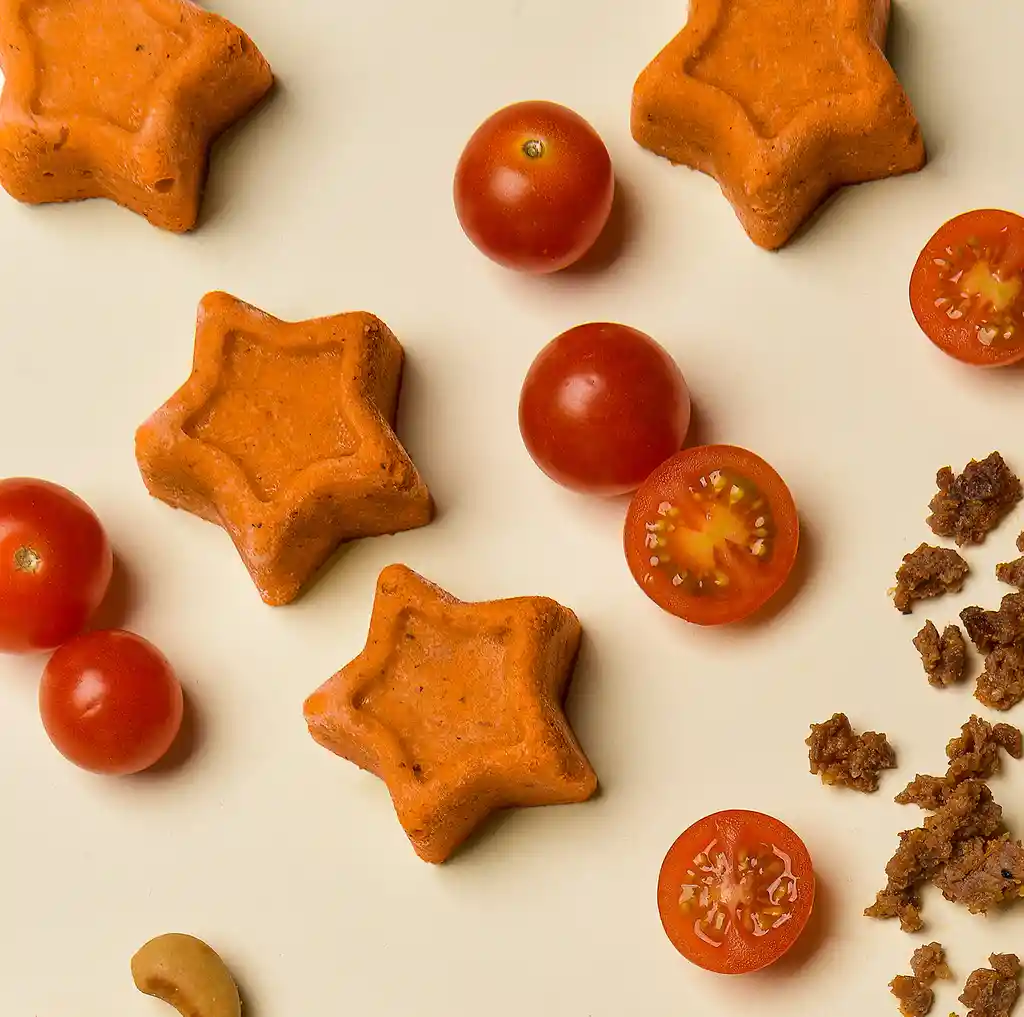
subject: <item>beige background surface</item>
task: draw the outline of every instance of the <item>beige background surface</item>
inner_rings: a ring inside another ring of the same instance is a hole
[[[761,1014],[767,1017],[849,1017],[896,1012],[885,986],[920,940],[863,917],[900,829],[920,819],[890,799],[913,772],[941,769],[944,744],[973,709],[969,689],[939,693],[927,687],[910,641],[925,613],[902,620],[885,596],[900,555],[928,535],[922,520],[936,467],[999,449],[1021,471],[1021,372],[978,373],[940,356],[915,328],[904,293],[917,250],[944,219],[974,206],[1020,207],[1024,142],[1014,103],[1024,11],[1002,0],[903,0],[895,13],[891,53],[922,121],[932,160],[921,175],[844,191],[800,240],[776,256],[753,248],[712,181],[641,152],[627,133],[632,79],[684,20],[681,0],[376,0],[217,0],[266,52],[282,84],[272,103],[217,150],[203,228],[190,238],[166,235],[108,203],[31,210],[0,196],[0,474],[40,475],[72,487],[100,512],[125,568],[124,623],[159,643],[178,668],[196,712],[193,753],[178,769],[128,780],[97,779],[66,764],[44,738],[34,700],[41,660],[0,659],[0,1012],[7,1017],[101,1017],[169,1012],[133,990],[127,960],[149,936],[173,930],[201,935],[223,952],[245,990],[251,1017],[473,1017]],[[435,526],[353,546],[304,600],[286,610],[264,608],[220,530],[148,499],[133,463],[133,428],[187,376],[198,298],[219,287],[290,319],[360,308],[381,315],[409,353],[399,430],[440,504]],[[584,806],[519,812],[496,824],[444,869],[415,859],[379,782],[313,745],[300,718],[302,697],[361,649],[378,569],[401,560],[468,600],[537,592],[575,608],[588,634],[569,709],[603,784],[603,796]],[[700,438],[745,444],[771,461],[789,481],[806,521],[802,588],[768,625],[700,632],[657,611],[632,584],[619,545],[624,505],[576,498],[548,483],[523,452],[515,420],[519,381],[539,346],[566,327],[591,319],[621,320],[652,333],[680,360],[700,409]],[[525,279],[492,266],[463,239],[449,201],[453,166],[469,133],[495,107],[527,97],[564,101],[592,121],[608,143],[626,200],[620,255],[604,271]],[[661,932],[653,898],[659,864],[674,836],[703,813],[735,806],[773,812],[805,836],[823,885],[817,919],[793,961],[766,974],[731,980],[703,974],[679,958]],[[838,710],[892,737],[902,764],[873,799],[824,789],[806,772],[806,726]],[[992,951],[1024,943],[1024,916],[976,920],[929,893],[926,913],[961,980]],[[975,554],[967,602],[995,602],[991,564],[1010,555],[1024,511]],[[993,784],[1018,832],[1024,828],[1024,765]],[[928,612],[941,624],[963,605],[951,598]]]

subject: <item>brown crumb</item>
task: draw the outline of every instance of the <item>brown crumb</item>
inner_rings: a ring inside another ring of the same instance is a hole
[[[1024,553],[1024,531],[1018,537],[1016,541],[1016,547],[1018,551]]]
[[[1009,646],[997,646],[986,656],[984,669],[978,677],[974,696],[990,709],[1004,711],[1011,709],[1024,699],[1024,648],[1019,642]]]
[[[994,954],[989,957],[990,968],[980,968],[971,973],[959,1001],[970,1008],[968,1017],[1008,1017],[1016,1004],[1019,994],[1020,961],[1015,954]]]
[[[930,1012],[934,1001],[934,993],[930,987],[936,979],[947,979],[951,977],[951,972],[945,960],[945,955],[941,944],[934,942],[916,949],[911,959],[912,976],[899,975],[890,982],[890,991],[900,1002],[900,1012],[906,1017],[923,1017]]]
[[[866,794],[878,790],[880,770],[896,768],[896,757],[884,734],[869,731],[857,736],[845,714],[838,713],[822,724],[812,724],[810,736],[806,740],[809,750],[810,773],[820,775],[823,784],[843,786]]]
[[[959,682],[963,679],[966,660],[966,645],[960,629],[955,625],[947,625],[941,636],[933,623],[929,619],[912,642],[920,654],[929,684],[938,688],[948,687]]]
[[[903,930],[912,932],[922,928],[920,887],[926,880],[935,884],[949,901],[963,905],[972,913],[984,913],[999,904],[1024,895],[1024,845],[1010,840],[1002,821],[1002,812],[984,781],[999,769],[1001,747],[1019,759],[1022,747],[1020,731],[1006,724],[991,725],[974,715],[947,745],[948,770],[944,778],[919,774],[896,799],[899,803],[913,803],[931,812],[921,827],[901,832],[899,847],[886,866],[887,884],[864,914],[878,918],[899,918]]]
[[[911,959],[911,969],[915,977],[929,984],[937,980],[947,980],[952,977],[952,973],[946,961],[944,949],[938,942],[933,942],[915,949]]]
[[[924,1017],[931,1011],[934,1001],[934,992],[927,984],[912,976],[898,975],[889,983],[890,991],[898,999],[900,1013],[906,1017]]]
[[[996,567],[996,575],[999,580],[1018,589],[1024,589],[1024,557],[1020,557],[1010,562],[998,564]]]
[[[952,549],[936,547],[923,543],[903,557],[903,562],[896,574],[897,585],[894,592],[894,604],[904,614],[911,613],[914,601],[938,596],[948,592],[959,592],[969,571],[969,566],[959,553]]]
[[[968,543],[977,544],[983,542],[986,536],[1022,497],[1022,488],[1019,479],[1011,472],[999,452],[993,452],[981,462],[972,460],[958,476],[947,466],[939,470],[936,477],[938,491],[929,504],[931,512],[926,521],[936,535],[953,538],[959,547]]]
[[[1010,645],[1024,636],[1024,593],[1010,593],[1002,597],[999,609],[994,611],[972,606],[963,609],[959,614],[968,636],[981,654],[986,654],[999,645]]]

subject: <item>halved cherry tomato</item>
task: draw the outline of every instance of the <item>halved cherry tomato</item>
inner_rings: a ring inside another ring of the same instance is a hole
[[[708,971],[724,974],[742,974],[759,970],[779,960],[800,937],[812,912],[815,895],[815,879],[810,855],[800,838],[786,824],[758,812],[735,810],[708,815],[681,834],[664,858],[658,881],[658,906],[663,926],[674,947],[687,959]]]
[[[783,586],[795,563],[799,540],[799,521],[794,501],[784,481],[769,464],[751,452],[732,446],[719,445],[690,448],[667,460],[648,477],[632,499],[624,529],[624,546],[630,570],[643,591],[666,611],[695,624],[714,625],[742,620],[758,610]]]
[[[480,251],[502,266],[533,273],[551,273],[573,264],[593,246],[609,218],[614,196],[614,173],[609,153],[593,126],[572,110],[553,102],[529,101],[509,105],[490,116],[472,135],[458,163],[454,183],[454,199],[457,216],[466,235]]]
[[[523,384],[519,407],[520,431],[528,452],[541,470],[556,482],[572,490],[603,495],[619,495],[634,491],[656,466],[681,448],[690,423],[691,403],[688,387],[677,364],[659,344],[641,331],[616,323],[589,323],[571,329],[555,338],[537,355]]]
[[[136,773],[153,765],[168,751],[179,730],[183,715],[183,691],[168,661],[154,645],[138,635],[122,630],[107,630],[84,633],[59,647],[45,668],[39,691],[39,705],[44,728],[57,750],[74,764],[97,773],[120,775]]]
[[[1024,359],[1024,217],[999,209],[979,209],[962,214],[946,222],[927,243],[918,259],[910,280],[910,302],[915,318],[929,339],[947,354],[969,365],[1002,366]]]
[[[113,560],[108,537],[93,510],[75,494],[56,484],[33,478],[11,478],[0,481],[0,651],[21,653],[51,649],[80,632],[103,599],[111,579]]]

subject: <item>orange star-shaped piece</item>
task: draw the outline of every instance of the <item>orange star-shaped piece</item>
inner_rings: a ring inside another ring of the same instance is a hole
[[[400,564],[385,569],[379,577],[367,641],[363,652],[308,698],[303,712],[315,741],[386,782],[399,819],[418,855],[428,862],[442,863],[489,814],[503,808],[582,802],[595,792],[598,780],[563,714],[562,702],[570,680],[581,635],[580,625],[572,611],[547,598],[529,597],[481,603],[463,603]]]
[[[632,132],[637,143],[675,162],[703,171],[717,180],[751,239],[768,250],[782,246],[836,187],[918,170],[926,163],[924,145],[910,103],[883,53],[889,18],[888,0],[692,0],[688,24],[639,76],[633,95]]]
[[[342,541],[412,529],[430,522],[433,506],[427,488],[393,431],[404,353],[396,337],[373,314],[353,313],[296,323],[285,323],[225,293],[210,293],[200,303],[192,376],[136,433],[136,457],[146,485],[153,496],[222,526],[231,536],[263,599],[274,606],[290,602]]]
[[[6,78],[0,104],[0,184],[16,199],[33,204],[105,197],[142,215],[155,226],[178,232],[190,230],[197,220],[211,140],[258,103],[272,86],[272,70],[252,41],[229,21],[182,0],[0,0],[0,65]]]

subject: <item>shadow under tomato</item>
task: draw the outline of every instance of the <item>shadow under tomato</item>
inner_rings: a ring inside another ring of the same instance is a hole
[[[814,571],[817,556],[816,537],[807,524],[805,519],[801,514],[800,525],[799,548],[794,566],[784,585],[763,607],[747,618],[734,624],[731,628],[739,630],[758,628],[782,614],[801,591]]]
[[[183,713],[181,725],[177,737],[166,754],[151,767],[134,775],[132,779],[158,780],[176,772],[189,762],[203,744],[204,734],[202,722],[190,693],[183,689]]]
[[[716,443],[709,424],[708,416],[691,394],[691,417],[687,436],[682,447],[683,450],[704,446]]]
[[[115,551],[113,557],[113,567],[111,579],[104,599],[88,624],[87,629],[93,631],[124,628],[129,616],[134,586],[134,580],[123,558]]]
[[[554,274],[553,278],[563,275],[590,275],[605,271],[621,257],[635,232],[635,200],[621,180],[616,178],[612,207],[605,227],[592,247],[581,259],[559,272]]]
[[[779,961],[754,975],[763,979],[790,978],[804,967],[815,955],[830,933],[832,926],[832,902],[830,893],[821,879],[816,876],[815,896],[813,909],[804,931],[788,952]]]

